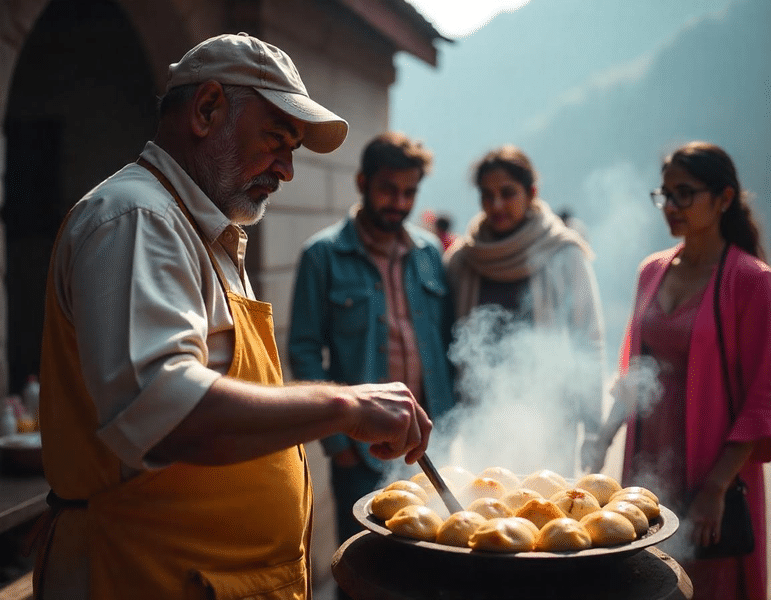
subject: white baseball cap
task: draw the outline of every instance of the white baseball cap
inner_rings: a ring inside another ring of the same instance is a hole
[[[307,124],[302,144],[312,151],[319,153],[328,153],[339,147],[347,136],[348,122],[310,98],[297,70],[289,56],[278,48],[242,32],[237,34],[225,34],[207,39],[188,51],[179,62],[170,64],[166,91],[178,86],[214,80],[226,85],[249,86],[281,111]]]

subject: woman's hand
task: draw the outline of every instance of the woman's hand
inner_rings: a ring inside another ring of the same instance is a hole
[[[689,508],[688,518],[693,524],[692,540],[694,544],[706,547],[719,542],[721,534],[721,525],[724,509],[724,502],[726,487],[707,482],[697,493]]]
[[[725,507],[725,493],[751,455],[756,445],[755,441],[747,442],[727,442],[710,472],[690,505],[688,515],[694,527],[692,538],[695,543],[702,546],[708,546],[717,543],[720,539],[722,518]]]
[[[606,455],[610,445],[605,436],[601,434],[585,434],[580,453],[581,461],[581,466],[584,471],[590,473],[599,473],[604,466]]]

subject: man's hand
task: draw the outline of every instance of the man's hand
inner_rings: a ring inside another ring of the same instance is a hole
[[[363,442],[371,442],[370,451],[373,456],[382,460],[390,460],[405,454],[405,461],[410,465],[424,454],[433,424],[405,385],[401,383],[389,383],[387,384],[366,384],[339,388],[339,392],[350,408],[350,417],[344,432],[350,437]]]

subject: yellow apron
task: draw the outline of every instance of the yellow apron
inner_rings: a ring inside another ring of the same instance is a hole
[[[82,380],[74,329],[61,312],[49,274],[42,358],[40,416],[46,475],[54,493],[63,500],[88,499],[87,508],[55,510],[45,547],[39,549],[36,592],[42,587],[48,545],[56,535],[57,523],[66,525],[68,513],[79,512],[81,522],[86,521],[90,598],[97,600],[178,599],[301,599],[310,597],[310,537],[312,498],[310,475],[303,446],[297,446],[257,459],[221,468],[176,464],[122,481],[120,462],[95,435],[98,426],[95,409]],[[233,294],[209,250],[210,257],[226,293],[235,328],[234,358],[227,375],[257,383],[282,385],[282,375],[274,336],[271,305]],[[170,183],[157,169],[140,159],[140,163],[150,170],[173,195],[182,210],[196,224]]]

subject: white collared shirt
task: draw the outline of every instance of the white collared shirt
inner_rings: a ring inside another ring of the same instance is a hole
[[[53,265],[54,284],[63,312],[76,327],[78,348],[86,386],[96,406],[99,422],[98,436],[131,469],[149,468],[142,458],[188,414],[218,377],[227,372],[233,356],[233,323],[222,287],[199,235],[161,183],[145,168],[133,162],[97,186],[75,205],[61,234]],[[141,155],[166,175],[201,228],[233,292],[255,298],[243,265],[247,240],[245,232],[226,218],[168,153],[149,141]]]

